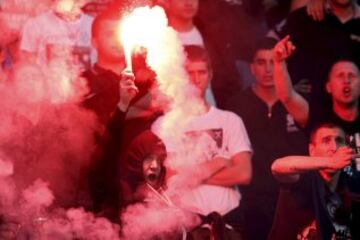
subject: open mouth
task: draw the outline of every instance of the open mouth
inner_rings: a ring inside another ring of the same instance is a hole
[[[351,93],[351,88],[349,87],[344,87],[342,90],[342,91],[345,96],[349,96]]]
[[[147,180],[150,181],[155,181],[157,179],[157,175],[155,173],[151,173],[147,175]]]

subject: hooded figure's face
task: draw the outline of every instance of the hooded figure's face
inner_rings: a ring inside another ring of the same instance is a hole
[[[150,184],[153,188],[158,189],[164,185],[165,169],[164,162],[167,156],[166,152],[166,148],[163,142],[154,134],[148,130],[137,136],[131,144],[128,150],[127,163],[127,180],[131,188],[135,190],[140,186],[146,183]]]
[[[155,188],[157,188],[161,187],[163,178],[163,158],[161,155],[157,154],[151,154],[145,158],[143,162],[143,173],[145,181],[149,184]]]

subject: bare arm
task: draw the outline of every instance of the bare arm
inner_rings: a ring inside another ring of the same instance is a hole
[[[288,72],[286,63],[286,59],[292,55],[295,50],[295,46],[289,40],[289,36],[286,36],[284,39],[280,40],[274,48],[274,79],[277,96],[284,105],[288,112],[292,115],[295,120],[301,127],[305,126],[308,120],[309,114],[309,106],[307,101],[298,93],[294,89]]]
[[[340,147],[332,157],[324,157],[302,156],[289,156],[275,160],[271,167],[272,172],[275,177],[281,182],[295,182],[299,180],[301,174],[305,172],[312,171],[322,171],[329,176],[334,173],[338,170],[343,168],[351,163],[351,160],[354,156],[351,149],[347,147]],[[324,180],[330,180],[329,178]]]
[[[231,164],[226,167],[215,173],[204,181],[205,184],[215,185],[222,186],[233,186],[238,184],[242,185],[246,185],[250,183],[252,175],[251,156],[253,155],[249,152],[242,152],[235,154],[232,158],[228,160]]]

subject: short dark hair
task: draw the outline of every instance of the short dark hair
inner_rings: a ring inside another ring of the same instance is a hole
[[[345,132],[343,128],[339,125],[331,122],[321,122],[311,129],[309,141],[309,143],[314,143],[315,137],[318,131],[323,128],[335,129],[339,129]]]
[[[251,60],[252,61],[253,61],[256,55],[259,50],[271,50],[274,48],[278,41],[274,38],[270,37],[264,37],[262,38],[261,38],[256,41],[255,42],[252,49]]]
[[[211,62],[208,52],[204,47],[197,45],[185,45],[184,47],[184,51],[187,59],[192,62],[201,61],[206,62],[208,66],[209,69],[212,69]]]
[[[329,68],[328,70],[327,77],[327,81],[326,79],[327,83],[330,79],[330,74],[334,66],[340,62],[345,62],[354,64],[354,67],[355,65],[357,69],[360,74],[360,67],[354,59],[350,57],[341,57],[343,58],[339,58],[334,61],[333,62]]]

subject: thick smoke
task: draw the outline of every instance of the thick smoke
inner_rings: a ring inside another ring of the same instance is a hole
[[[123,22],[121,26],[121,35],[124,42],[125,54],[130,55],[131,49],[137,46],[144,46],[147,50],[147,62],[152,69],[156,72],[158,85],[161,94],[165,95],[169,102],[161,129],[160,137],[165,138],[170,138],[175,142],[179,142],[185,128],[194,115],[205,110],[197,95],[195,87],[190,83],[188,75],[184,68],[185,62],[185,57],[182,45],[178,38],[176,31],[168,26],[166,15],[163,9],[159,7],[144,7],[135,9]],[[128,55],[126,59],[131,59]]]
[[[105,218],[97,218],[92,214],[87,212],[80,208],[76,209],[62,210],[52,214],[41,226],[41,234],[44,239],[52,239],[56,240],[61,239],[78,239],[95,240],[99,239],[106,240],[115,240],[119,239],[119,226],[111,223]]]
[[[159,7],[149,8],[150,7],[136,8],[123,22],[121,26],[121,35],[127,57],[128,60],[133,48],[141,46],[147,49],[147,64],[157,73],[158,95],[153,96],[153,99],[167,99],[167,107],[163,106],[165,113],[160,128],[159,136],[163,139],[171,139],[174,145],[181,146],[183,134],[188,123],[198,114],[204,111],[204,107],[201,102],[194,86],[190,84],[189,77],[185,69],[185,57],[182,46],[175,31],[167,23],[166,15],[163,9]],[[194,171],[190,171],[189,165],[187,165],[183,158],[178,155],[168,157],[165,164],[179,173],[184,173],[171,178],[166,191],[172,202],[165,203],[158,199],[163,204],[139,204],[129,207],[122,216],[124,239],[150,239],[155,236],[157,237],[174,233],[181,233],[181,228],[190,229],[199,223],[199,218],[176,207],[179,199],[179,194],[190,189],[199,184],[201,179],[205,178],[204,173],[208,178],[208,173]],[[198,155],[203,154],[203,146],[199,146]],[[167,150],[171,152],[173,149],[167,145]],[[194,143],[189,141],[189,146]]]
[[[185,227],[189,227],[194,226],[199,223],[197,218],[193,215],[182,210],[176,207],[157,204],[136,204],[127,208],[123,215],[122,221],[123,221],[123,239],[131,239],[144,240],[151,239],[155,237],[168,236],[164,239],[176,239],[176,235],[181,235]]]
[[[70,49],[58,49],[45,67],[28,62],[16,63],[9,78],[0,89],[2,100],[0,104],[0,167],[0,237],[9,238],[16,235],[21,239],[107,239],[112,240],[119,239],[119,227],[102,218],[98,218],[82,209],[68,208],[74,205],[90,206],[84,175],[88,169],[91,154],[95,147],[94,136],[98,129],[97,119],[92,113],[81,108],[79,104],[87,91],[85,83],[79,76],[81,68],[74,59]],[[196,91],[189,81],[184,66],[185,58],[182,47],[174,30],[167,26],[166,16],[162,8],[138,8],[130,15],[144,24],[139,30],[149,35],[156,36],[154,40],[137,43],[147,49],[149,66],[157,73],[159,90],[170,103],[165,114],[161,134],[161,138],[172,138],[175,144],[180,142],[182,134],[188,122],[198,113],[203,111],[203,107],[196,95]],[[199,172],[193,172],[194,176],[182,178],[175,184],[169,186],[169,193],[176,206],[158,204],[134,205],[127,209],[122,218],[124,222],[123,239],[148,239],[154,236],[182,231],[183,227],[190,228],[198,223],[198,219],[176,207],[177,193],[182,193],[176,186],[180,186],[184,189],[199,184],[200,180],[192,180]],[[49,9],[51,1],[19,1],[13,0],[4,5],[0,17],[1,25],[5,30],[0,42],[6,43],[19,36],[22,25],[27,18]],[[166,162],[174,169],[182,171],[181,156]],[[10,26],[7,22],[17,22],[10,20],[19,14],[17,23]],[[145,34],[140,39],[150,39]],[[154,98],[164,99],[159,95]]]
[[[58,84],[62,84],[63,78],[68,77],[65,87],[54,88],[51,92],[51,87],[45,79],[51,69],[25,63],[16,65],[10,80],[1,91],[2,99],[0,117],[2,123],[0,127],[0,150],[1,154],[0,171],[0,213],[4,218],[6,223],[8,218],[13,222],[19,223],[27,234],[33,234],[31,230],[34,221],[44,214],[48,216],[48,211],[60,207],[67,207],[75,205],[89,206],[91,202],[87,194],[87,186],[86,175],[90,162],[90,157],[95,147],[94,137],[99,128],[94,114],[80,107],[79,102],[86,91],[78,76],[71,78],[73,73],[66,72],[66,68],[51,80]]]
[[[113,225],[105,219],[96,217],[82,209],[67,209],[73,206],[91,206],[91,201],[88,195],[87,183],[87,173],[90,164],[91,156],[95,148],[95,135],[100,133],[99,124],[95,115],[81,106],[81,102],[88,91],[85,81],[80,76],[83,70],[70,49],[57,49],[49,60],[47,64],[40,66],[26,59],[20,62],[14,62],[8,78],[1,80],[0,93],[2,97],[0,106],[0,239],[101,239],[118,239],[118,226]],[[54,1],[16,0],[2,2],[2,10],[0,14],[0,23],[3,33],[0,39],[0,44],[6,44],[19,37],[22,26],[27,19],[51,8]]]
[[[0,44],[6,44],[11,42],[17,39],[20,35],[22,27],[27,19],[31,17],[35,16],[51,8],[52,4],[52,0],[2,0],[1,3],[0,20],[0,24],[2,31],[0,38]]]

